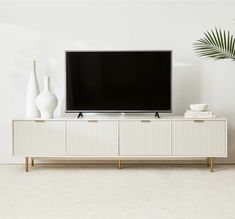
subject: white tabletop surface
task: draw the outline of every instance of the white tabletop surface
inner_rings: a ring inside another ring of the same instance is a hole
[[[14,120],[82,120],[80,121],[85,120],[225,120],[227,119],[223,117],[209,118],[184,118],[184,116],[182,115],[178,115],[180,116],[172,115],[170,117],[168,113],[168,115],[160,114],[160,119],[156,117],[154,117],[154,114],[96,114],[84,114],[84,116],[83,117],[78,119],[76,114],[70,115],[69,113],[68,115],[61,117],[56,116],[52,119],[34,118],[28,118],[24,116],[20,116],[13,119]]]

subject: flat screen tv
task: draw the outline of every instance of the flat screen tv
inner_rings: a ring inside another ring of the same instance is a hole
[[[171,112],[171,87],[172,51],[66,51],[66,112],[141,112]]]

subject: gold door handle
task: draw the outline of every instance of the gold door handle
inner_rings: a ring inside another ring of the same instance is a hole
[[[94,122],[92,123],[97,122],[99,121],[96,120],[88,120],[88,122]]]
[[[46,121],[44,120],[35,120],[35,122],[40,123],[44,123]]]

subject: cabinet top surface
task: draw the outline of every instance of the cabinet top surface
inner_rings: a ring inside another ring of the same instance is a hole
[[[161,116],[161,119],[153,117],[155,116],[145,115],[119,115],[121,116],[115,115],[105,116],[99,115],[93,115],[91,116],[85,116],[82,118],[78,118],[74,116],[58,117],[56,117],[52,119],[32,118],[28,118],[24,116],[21,116],[13,119],[13,121],[25,121],[23,120],[30,121],[40,120],[53,121],[77,121],[96,120],[110,120],[114,121],[116,120],[120,121],[125,120],[152,120],[156,121],[171,120],[196,120],[208,120],[212,121],[217,120],[225,120],[227,119],[223,117],[209,118],[184,118],[184,116]]]

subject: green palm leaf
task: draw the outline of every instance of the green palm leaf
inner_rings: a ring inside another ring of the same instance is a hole
[[[216,27],[215,30],[208,31],[204,33],[204,38],[202,38],[198,40],[194,44],[194,48],[197,54],[201,57],[206,57],[211,58],[215,60],[224,59],[231,59],[235,62],[235,39],[233,35],[232,36],[228,30],[227,34],[224,30],[223,33],[220,28],[219,31]]]

